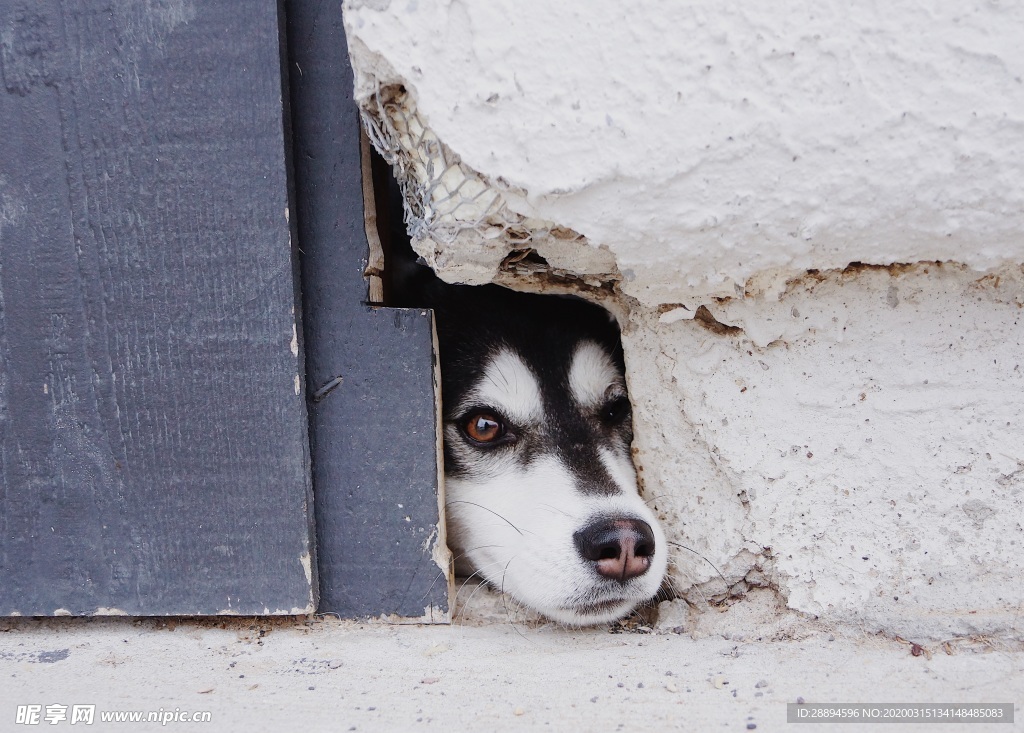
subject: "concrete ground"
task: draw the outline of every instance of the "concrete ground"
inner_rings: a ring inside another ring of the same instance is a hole
[[[810,628],[802,638],[778,628],[722,634],[634,622],[608,627],[573,631],[530,620],[512,620],[499,612],[463,618],[451,626],[417,626],[320,618],[171,620],[167,619],[7,619],[0,623],[0,731],[61,730],[70,720],[46,723],[47,706],[96,705],[92,727],[77,724],[70,730],[355,731],[569,730],[573,731],[664,730],[884,730],[893,726],[875,724],[799,725],[786,723],[786,702],[1012,702],[1017,724],[941,725],[939,730],[1024,730],[1024,648],[990,639],[964,639],[915,647],[907,641]],[[103,723],[99,715],[115,711],[210,712],[209,723]],[[18,724],[18,706],[41,705],[39,724]],[[926,726],[901,726],[897,730],[923,730]]]

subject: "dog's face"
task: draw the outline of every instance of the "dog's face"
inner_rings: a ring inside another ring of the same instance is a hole
[[[466,289],[438,315],[443,381],[446,496],[449,541],[460,573],[475,573],[513,598],[555,620],[576,626],[618,619],[657,593],[667,565],[666,540],[655,516],[639,496],[630,452],[631,418],[616,328],[605,311],[577,300],[524,295],[489,287]]]

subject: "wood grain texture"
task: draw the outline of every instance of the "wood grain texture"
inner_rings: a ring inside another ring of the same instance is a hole
[[[114,610],[131,614],[279,613],[311,610],[314,603],[306,414],[298,378],[303,369],[295,338],[295,283],[289,220],[277,7],[272,3],[226,1],[0,1],[0,260],[0,614],[89,614]]]
[[[302,272],[313,463],[321,592],[320,611],[351,617],[386,615],[447,623],[450,574],[438,500],[440,470],[432,316],[428,311],[368,307],[366,271],[369,247],[365,230],[359,122],[339,5],[308,0],[286,2],[299,233],[302,244]]]

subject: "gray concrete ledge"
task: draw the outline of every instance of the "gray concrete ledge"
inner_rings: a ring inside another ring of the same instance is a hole
[[[746,641],[653,629],[634,623],[622,627],[570,630],[531,621],[463,621],[450,627],[402,626],[308,618],[177,620],[102,619],[20,619],[0,621],[0,730],[91,729],[68,724],[15,725],[17,705],[96,704],[94,730],[329,731],[445,730],[666,730],[786,730],[787,702],[1014,702],[1016,719],[1024,722],[1024,650],[977,638],[945,649],[938,644],[915,650],[909,643],[875,636],[845,636],[813,628],[805,638],[766,641],[745,633]],[[211,723],[100,724],[100,711],[158,711],[211,711]],[[969,730],[1011,730],[1013,725],[982,725]],[[837,724],[833,729],[848,732],[866,728]]]

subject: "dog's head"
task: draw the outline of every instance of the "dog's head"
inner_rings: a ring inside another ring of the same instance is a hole
[[[617,327],[604,310],[577,299],[519,294],[493,286],[472,288],[455,286],[437,307],[442,379],[448,537],[460,572],[474,572],[513,598],[555,620],[576,625],[601,623],[619,618],[656,594],[667,566],[666,540],[655,516],[639,495],[630,452],[632,425]]]

